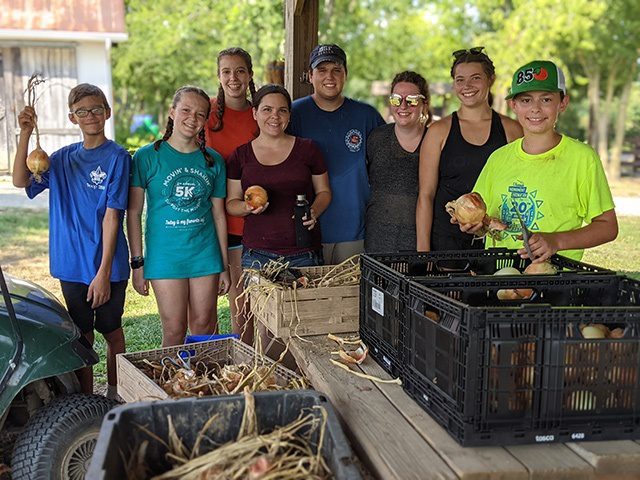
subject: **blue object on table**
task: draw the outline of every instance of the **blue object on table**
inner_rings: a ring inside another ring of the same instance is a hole
[[[201,342],[215,340],[219,340],[227,338],[234,338],[239,339],[241,335],[237,334],[214,334],[210,335],[187,335],[185,339],[185,344]]]
[[[239,339],[241,335],[237,334],[214,334],[210,335],[187,335],[185,338],[185,344],[195,343],[209,341],[226,339],[227,338],[232,338]],[[196,353],[194,349],[185,349],[187,350],[182,350],[178,353],[183,360],[187,360],[191,357],[194,357]]]

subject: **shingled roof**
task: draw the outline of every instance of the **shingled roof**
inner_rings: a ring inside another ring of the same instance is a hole
[[[47,34],[71,38],[75,35],[82,37],[108,38],[115,41],[127,39],[125,23],[125,9],[124,0],[0,0],[0,37],[7,37],[10,31],[21,37],[32,37],[41,38]]]

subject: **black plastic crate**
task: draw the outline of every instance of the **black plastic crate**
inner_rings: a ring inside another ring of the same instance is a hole
[[[394,376],[402,375],[405,348],[403,344],[405,305],[409,280],[414,278],[424,282],[444,278],[476,278],[475,275],[491,275],[501,268],[514,267],[522,271],[532,262],[527,259],[522,259],[517,251],[502,248],[485,250],[444,251],[424,253],[387,253],[365,254],[360,256],[361,268],[360,299],[360,336],[369,347],[371,356],[389,373]],[[560,272],[553,278],[572,277],[576,274],[598,276],[602,274],[614,275],[612,271],[572,260],[555,254],[551,260]]]
[[[531,262],[529,259],[522,259],[515,249],[495,248],[494,249],[400,253],[378,253],[361,255],[362,268],[366,270],[371,264],[375,263],[382,266],[389,277],[402,278],[408,279],[413,277],[434,276],[492,275],[501,268],[508,267],[514,267],[522,272]],[[559,271],[559,275],[570,273],[583,274],[594,274],[598,273],[615,274],[614,271],[581,262],[559,255],[553,255],[549,260]]]
[[[402,323],[405,312],[405,300],[406,280],[401,276],[389,271],[387,267],[370,259],[365,255],[361,255],[361,266],[360,299],[359,305],[360,315],[359,333],[361,338],[369,348],[369,353],[391,376],[399,376],[401,373],[404,347],[401,336],[404,331]]]
[[[492,445],[560,441],[640,438],[640,282],[614,275],[602,275],[595,278],[575,276],[537,276],[454,279],[442,277],[439,282],[431,278],[422,285],[415,281],[409,282],[404,339],[404,386],[408,393],[463,445]],[[588,340],[581,337],[579,325],[595,323],[624,329],[624,338]],[[532,288],[533,294],[529,300],[498,301],[497,290],[507,288]]]
[[[203,425],[214,415],[220,416],[207,432],[208,440],[200,445],[203,453],[221,444],[235,440],[239,431],[244,409],[244,397],[240,395],[193,399],[169,400],[154,402],[140,402],[121,406],[109,412],[103,422],[87,476],[93,480],[107,480],[127,477],[126,462],[142,441],[150,440],[144,456],[144,463],[152,470],[151,475],[158,475],[170,468],[165,456],[167,450],[163,444],[154,440],[139,427],[144,427],[164,440],[168,437],[169,417],[171,417],[176,433],[186,447],[191,449]],[[304,409],[320,417],[322,413],[313,406],[322,406],[328,415],[322,450],[324,458],[336,479],[360,480],[362,476],[354,461],[354,455],[341,428],[336,414],[327,398],[320,393],[310,390],[270,392],[254,393],[258,429],[267,432],[294,421]],[[316,442],[319,436],[315,434],[311,442]]]

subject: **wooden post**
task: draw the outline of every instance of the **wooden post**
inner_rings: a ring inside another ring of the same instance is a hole
[[[301,78],[308,68],[308,58],[311,51],[318,41],[318,22],[319,0],[285,0],[285,86],[294,100],[312,93],[312,88],[310,84],[301,82]]]

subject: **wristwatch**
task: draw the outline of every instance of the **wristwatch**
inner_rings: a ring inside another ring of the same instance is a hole
[[[130,265],[132,269],[136,269],[141,268],[144,264],[144,257],[142,256],[135,256],[131,258]]]

